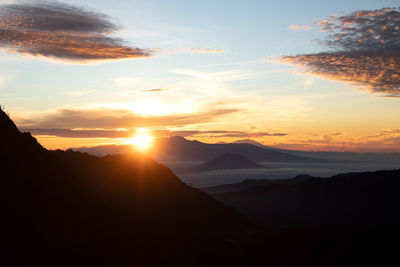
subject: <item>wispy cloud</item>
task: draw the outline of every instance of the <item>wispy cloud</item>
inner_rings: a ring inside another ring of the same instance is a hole
[[[6,80],[6,78],[1,76],[0,77],[0,88],[3,86]]]
[[[228,82],[244,80],[250,79],[257,75],[254,71],[248,70],[232,70],[216,71],[212,72],[204,71],[197,70],[193,68],[188,68],[184,69],[176,69],[170,70],[170,73],[179,74],[193,77],[198,78],[204,80],[211,80],[217,82]]]
[[[71,129],[49,128],[51,129],[43,128],[22,128],[21,130],[25,132],[29,132],[34,135],[39,136],[52,136],[64,138],[128,138],[133,135],[135,131],[128,131],[96,129],[97,130],[77,130]]]
[[[139,78],[131,77],[117,77],[113,79],[113,83],[118,87],[125,87],[134,85],[140,82],[140,80]]]
[[[194,136],[200,136],[204,137],[225,138],[258,138],[272,136],[286,136],[287,134],[288,133],[283,133],[277,132],[279,133],[261,132],[255,132],[235,131],[203,131],[195,134]]]
[[[311,134],[312,138],[298,138],[295,140],[286,139],[284,143],[274,144],[275,146],[288,149],[327,151],[342,151],[365,152],[398,152],[400,145],[400,129],[385,129],[365,136],[355,136],[340,132],[333,133]]]
[[[209,54],[212,53],[210,54],[219,53],[224,53],[225,51],[221,49],[208,49],[194,48],[190,48],[187,50],[191,53]]]
[[[58,2],[54,2],[34,1],[35,2],[26,2],[19,4],[4,4],[0,6],[0,46],[9,52],[15,52],[35,56],[41,56],[71,61],[80,61],[103,60],[139,58],[152,56],[149,50],[125,45],[123,40],[111,36],[121,28],[113,23],[107,15],[95,12],[84,8]]]
[[[81,96],[87,94],[93,93],[96,91],[94,90],[80,90],[76,91],[71,91],[66,93],[67,95],[74,96]]]
[[[169,127],[184,126],[209,122],[238,111],[237,109],[221,108],[210,109],[207,111],[195,113],[172,114],[163,116],[145,116],[135,113],[130,110],[101,108],[103,109],[62,109],[46,114],[42,114],[33,118],[17,119],[17,123],[24,128],[50,128],[74,129],[78,128],[89,129],[114,129],[121,128],[144,127],[154,127],[167,126]]]
[[[136,132],[136,130],[94,129],[87,130],[73,129],[47,128],[23,128],[22,131],[29,132],[37,136],[52,136],[64,138],[131,138]],[[218,138],[223,137],[248,138],[254,138],[270,136],[284,136],[288,134],[284,133],[272,133],[266,132],[252,133],[237,131],[209,131],[187,130],[164,130],[156,129],[150,133],[156,137],[170,137],[174,136],[191,137],[195,138],[198,137]]]
[[[381,131],[381,133],[390,134],[400,134],[400,129],[392,129],[390,130],[385,130]]]
[[[310,25],[292,25],[288,27],[289,30],[298,31],[302,30],[304,31],[308,31],[312,29],[312,26]]]
[[[226,52],[222,49],[214,49],[208,48],[204,49],[200,48],[160,48],[158,49],[152,49],[153,52],[159,54],[172,54],[183,53],[202,54],[215,54],[224,53]]]
[[[157,92],[166,91],[169,89],[160,88],[156,88],[158,89],[149,89],[143,90],[140,92]]]
[[[281,58],[281,62],[302,66],[305,72],[340,81],[350,82],[363,88],[372,93],[377,93],[383,96],[394,97],[400,97],[400,8],[384,8],[384,9],[368,11],[364,10],[357,11],[350,14],[333,16],[327,18],[316,23],[327,35],[326,39],[318,41],[322,44],[334,50],[331,51],[313,54],[307,54],[292,56],[285,56]]]
[[[378,138],[391,135],[400,135],[400,129],[385,129],[387,130],[383,130],[376,133],[375,134],[364,137],[365,139]]]

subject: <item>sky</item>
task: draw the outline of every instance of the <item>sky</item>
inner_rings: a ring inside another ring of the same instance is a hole
[[[189,0],[153,1],[79,1],[0,1],[0,103],[9,113],[20,129],[31,132],[46,148],[52,149],[127,143],[136,133],[146,131],[157,137],[179,136],[211,143],[253,139],[263,144],[287,149],[371,152],[400,152],[400,12],[398,0],[322,1],[193,1]]]

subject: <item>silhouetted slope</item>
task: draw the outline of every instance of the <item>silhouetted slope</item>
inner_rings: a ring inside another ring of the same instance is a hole
[[[30,133],[21,133],[13,122],[8,116],[5,112],[0,109],[0,138],[2,145],[2,151],[9,153],[15,156],[20,155],[18,156],[23,156],[27,153],[39,152],[44,150],[42,146],[37,142],[35,138],[32,137]],[[25,153],[20,153],[23,151]]]
[[[216,158],[202,164],[195,166],[181,169],[176,171],[185,172],[203,172],[216,170],[233,169],[253,169],[266,168],[266,167],[252,161],[240,154],[234,153],[226,153]]]
[[[200,190],[209,194],[218,194],[227,192],[238,191],[254,187],[266,186],[277,185],[291,185],[304,182],[314,177],[307,175],[299,175],[295,177],[290,179],[267,180],[247,179],[239,183],[231,184],[226,184],[209,187],[200,188]]]
[[[236,144],[250,144],[265,148],[274,150],[278,150],[279,149],[274,149],[276,148],[266,146],[254,140],[250,139],[240,139],[242,140],[237,140],[231,143]]]
[[[135,151],[132,149],[132,145],[104,145],[102,146],[88,147],[72,148],[68,150],[71,150],[86,153],[97,156],[103,156],[120,154],[124,155],[127,154],[131,154]]]
[[[400,225],[400,214],[396,211],[400,210],[400,170],[342,174],[329,178],[312,178],[300,183],[281,185],[277,184],[251,187],[240,191],[211,194],[218,200],[233,207],[253,221],[266,227],[278,228],[305,227],[311,228],[320,227],[370,227],[380,225]]]
[[[225,246],[225,238],[233,238],[243,233],[247,223],[241,216],[232,209],[219,203],[204,193],[182,183],[168,168],[144,157],[118,155],[101,158],[77,152],[47,151],[29,134],[20,133],[14,123],[0,110],[0,142],[1,198],[6,207],[2,215],[6,235],[1,237],[7,246],[5,263],[36,265],[40,264],[67,265],[85,262],[89,266],[102,264],[112,266],[119,265],[118,261],[128,264],[170,260],[177,256],[180,260],[194,257],[195,253],[208,253],[220,245]],[[204,242],[214,244],[208,248],[202,246]],[[189,250],[182,254],[176,252]]]

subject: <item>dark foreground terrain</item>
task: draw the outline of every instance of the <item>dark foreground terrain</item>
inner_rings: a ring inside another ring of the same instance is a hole
[[[263,227],[277,229],[299,227],[329,228],[336,227],[372,227],[376,225],[400,225],[400,215],[398,211],[400,207],[400,170],[393,170],[389,171],[383,171],[341,174],[327,178],[320,178],[303,175],[290,179],[270,181],[266,180],[248,180],[238,184],[217,186],[203,189],[219,201],[233,207],[252,221]]]
[[[78,152],[47,151],[28,133],[21,133],[4,112],[0,111],[0,144],[1,200],[4,205],[2,217],[2,232],[3,256],[0,260],[1,266],[307,266],[362,266],[368,264],[386,266],[399,264],[398,256],[400,235],[398,221],[391,221],[391,216],[370,224],[331,226],[293,225],[281,228],[261,227],[247,219],[232,208],[222,204],[206,194],[183,183],[166,167],[146,158],[138,156],[109,156],[101,158]],[[398,214],[398,203],[385,202],[388,207],[382,207],[380,201],[371,211],[382,209]],[[385,188],[391,193],[399,188],[391,184]],[[302,214],[304,207],[293,217],[310,215]],[[339,202],[342,196],[341,191],[335,191]],[[361,209],[359,213],[369,213],[369,209]],[[313,222],[316,217],[307,217],[307,221]],[[308,194],[319,194],[318,188]],[[350,206],[358,211],[357,203]],[[328,214],[331,206],[327,205],[325,209]],[[386,179],[380,179],[382,184],[386,184]],[[370,192],[375,200],[376,195]]]

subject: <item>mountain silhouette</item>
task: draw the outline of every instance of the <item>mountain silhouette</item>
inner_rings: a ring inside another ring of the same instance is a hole
[[[233,185],[227,185],[208,188],[204,188],[204,191],[209,193],[218,200],[235,208],[249,219],[267,228],[288,228],[297,227],[320,228],[351,227],[370,227],[382,225],[400,225],[400,215],[397,211],[400,207],[400,195],[397,190],[400,186],[400,170],[393,170],[389,171],[383,171],[342,174],[327,178],[322,178],[307,176],[302,176],[281,181],[268,181],[250,182]]]
[[[333,162],[356,162],[360,163],[375,162],[389,163],[390,162],[395,163],[400,162],[400,153],[392,152],[387,153],[367,152],[363,153],[357,152],[352,152],[346,151],[342,152],[338,151],[309,151],[293,150],[278,148],[261,144],[254,140],[250,139],[241,139],[243,140],[238,140],[232,143],[250,144],[269,150],[286,153],[302,157],[317,159]]]
[[[47,151],[28,133],[21,133],[7,115],[0,109],[0,142],[1,198],[6,208],[3,212],[2,216],[6,231],[2,238],[7,247],[5,251],[6,258],[1,261],[7,265],[43,265],[70,266],[77,263],[85,265],[118,266],[121,262],[127,265],[160,262],[178,260],[191,259],[197,255],[197,248],[204,254],[210,253],[219,246],[226,246],[225,239],[241,235],[249,225],[245,219],[231,208],[219,203],[206,194],[183,183],[166,167],[142,156],[137,155],[97,157],[83,153],[70,151]]]
[[[248,158],[240,154],[236,153],[226,153],[216,158],[199,165],[181,169],[175,171],[180,172],[203,172],[216,170],[237,169],[253,169],[266,168],[266,167],[248,159]]]
[[[322,161],[314,158],[298,156],[283,152],[266,149],[255,145],[245,143],[241,144],[230,143],[226,144],[207,144],[195,140],[191,141],[179,136],[156,139],[154,145],[155,149],[149,153],[154,158],[160,161],[208,161],[227,153],[241,154],[251,160],[257,162],[293,162],[316,161]],[[120,146],[108,145],[110,146],[105,146],[86,148],[74,148],[73,151],[78,151],[85,152],[90,154],[102,156],[110,154],[118,154],[131,153],[132,149],[130,146]]]
[[[256,187],[276,185],[291,185],[303,182],[315,177],[307,175],[299,175],[295,177],[288,179],[283,179],[271,180],[263,179],[259,180],[253,179],[247,179],[239,183],[218,185],[200,188],[202,191],[212,195],[215,194],[219,194],[227,192],[240,191],[250,188]]]
[[[250,139],[240,139],[242,140],[237,140],[231,143],[236,144],[250,144],[270,149],[275,149],[272,147],[268,147],[254,140]]]

